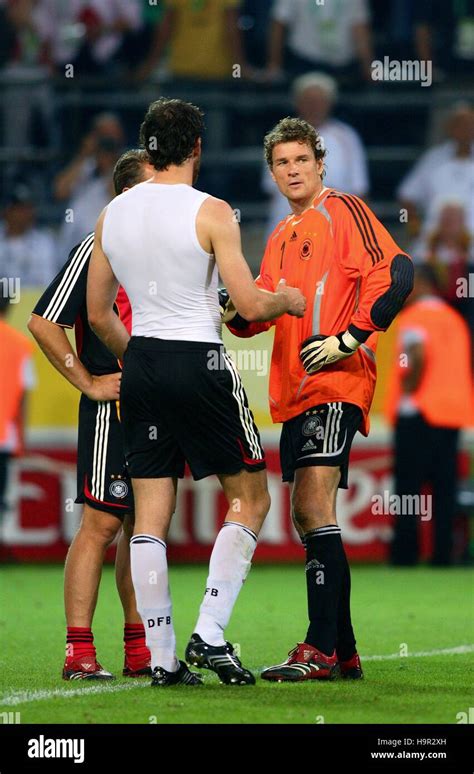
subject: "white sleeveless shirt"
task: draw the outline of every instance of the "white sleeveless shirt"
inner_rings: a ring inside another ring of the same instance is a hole
[[[218,271],[214,256],[205,252],[199,243],[196,232],[196,218],[199,208],[209,195],[184,184],[160,184],[144,182],[117,196],[107,207],[103,227],[102,246],[117,279],[127,293],[132,309],[132,335],[174,340],[221,343],[221,325],[217,290],[218,284]]]

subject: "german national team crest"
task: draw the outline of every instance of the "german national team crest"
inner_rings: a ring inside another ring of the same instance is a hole
[[[128,485],[124,480],[119,479],[115,480],[110,484],[109,491],[112,496],[118,499],[124,499],[127,495],[129,490]]]
[[[311,239],[305,239],[301,246],[299,255],[302,260],[309,260],[313,252],[313,243]]]
[[[310,436],[314,435],[318,432],[318,428],[322,425],[320,418],[317,416],[310,416],[304,421],[302,428],[302,433],[306,436]]]

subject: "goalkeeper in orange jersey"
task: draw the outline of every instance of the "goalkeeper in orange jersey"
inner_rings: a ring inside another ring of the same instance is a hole
[[[363,677],[350,614],[350,572],[336,516],[337,487],[347,488],[349,455],[355,432],[368,435],[370,407],[376,382],[375,351],[379,332],[385,331],[403,305],[413,286],[413,265],[365,203],[357,197],[323,186],[325,150],[315,128],[300,118],[283,118],[264,139],[266,161],[281,192],[287,197],[292,214],[278,224],[268,241],[257,281],[259,287],[274,292],[281,279],[304,292],[307,299],[306,314],[301,318],[285,315],[272,322],[248,322],[238,315],[232,316],[232,303],[223,290],[220,303],[231,332],[244,338],[276,326],[270,377],[270,406],[273,422],[283,422],[280,444],[282,477],[290,486],[293,519],[306,550],[306,574],[309,626],[303,641],[297,644],[284,662],[264,670],[261,678],[278,681],[296,681],[333,678],[339,672],[350,679]]]

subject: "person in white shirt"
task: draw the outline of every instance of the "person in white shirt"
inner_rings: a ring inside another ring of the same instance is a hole
[[[337,98],[337,84],[333,78],[323,73],[311,72],[296,79],[291,87],[297,114],[315,127],[322,138],[327,152],[327,175],[325,185],[363,197],[367,195],[369,187],[366,153],[360,137],[350,125],[331,117],[331,113]],[[271,233],[279,221],[289,214],[288,200],[278,191],[265,163],[262,182],[263,191],[271,197],[267,228],[267,234]]]
[[[235,603],[250,568],[258,534],[270,506],[265,469],[265,456],[240,378],[222,343],[218,288],[219,272],[237,313],[251,320],[273,320],[286,313],[302,318],[307,304],[301,292],[281,280],[275,293],[258,289],[242,254],[239,227],[228,204],[194,188],[200,167],[203,114],[196,106],[177,99],[161,99],[151,104],[140,129],[140,142],[147,151],[155,171],[152,178],[111,201],[98,220],[88,278],[87,303],[90,327],[123,363],[120,408],[127,465],[135,497],[135,529],[130,544],[132,578],[152,660],[152,686],[198,685],[202,679],[177,658],[171,599],[169,594],[166,539],[175,504],[177,487],[187,462],[195,481],[216,473],[229,505],[226,520],[215,541],[199,617],[185,652],[188,663],[215,671],[222,682],[230,685],[255,684],[255,677],[242,664],[224,634]],[[132,337],[112,309],[119,280],[132,306]],[[239,503],[238,513],[231,511],[234,503]],[[158,582],[150,585],[151,572]]]
[[[71,250],[73,246],[81,240],[84,234],[93,230],[98,215],[114,195],[112,177],[114,166],[123,148],[122,144],[118,137],[98,134],[95,143],[94,155],[83,160],[82,165],[77,167],[78,174],[71,188],[71,197],[65,209],[64,221],[61,227],[58,242],[58,254],[61,258]],[[73,161],[71,168],[75,165]]]
[[[55,245],[53,237],[48,231],[35,225],[35,210],[32,193],[27,186],[20,184],[14,187],[4,210],[4,218],[0,226],[0,277],[19,278],[21,288],[45,286],[50,282],[55,273]]]
[[[67,64],[76,64],[83,74],[85,69],[99,71],[109,63],[118,51],[124,35],[128,32],[137,30],[141,24],[141,4],[139,0],[38,0],[34,12],[36,22],[44,38],[48,42],[52,61],[57,68],[61,69]]]
[[[97,166],[96,157],[99,141],[104,138],[113,139],[120,146],[125,145],[125,133],[119,117],[113,112],[103,112],[95,115],[90,129],[82,139],[78,151],[65,167],[58,172],[53,182],[53,190],[55,198],[59,201],[64,201],[76,194],[82,186],[93,178]]]
[[[464,102],[456,104],[448,116],[447,129],[447,140],[427,150],[401,182],[397,190],[397,196],[401,205],[407,212],[407,220],[410,234],[414,236],[421,230],[423,235],[430,231],[435,225],[440,206],[445,199],[456,199],[463,202],[466,213],[466,224],[470,233],[474,235],[474,110],[472,106]]]
[[[318,3],[313,0],[275,0],[272,10],[272,22],[270,36],[270,53],[267,74],[271,80],[280,76],[283,68],[285,35],[287,44],[287,55],[286,68],[290,76],[296,76],[315,69],[324,69],[332,74],[354,76],[354,64],[358,59],[361,69],[361,75],[366,81],[371,79],[371,63],[373,59],[370,26],[370,16],[367,0],[330,0],[330,2]]]

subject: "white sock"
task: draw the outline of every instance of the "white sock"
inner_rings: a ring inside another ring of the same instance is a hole
[[[207,643],[214,646],[225,645],[224,631],[229,621],[234,606],[245,579],[250,569],[253,555],[257,542],[257,536],[247,527],[235,522],[225,522],[216,539],[211,556],[205,594],[200,609],[199,617],[194,631]]]
[[[179,662],[176,657],[176,639],[172,619],[172,606],[169,589],[166,550],[166,543],[160,539],[151,535],[143,534],[133,535],[130,542],[131,571],[138,609],[145,628],[147,646],[151,653],[151,659],[152,669],[159,665],[167,671],[176,671],[179,667]]]

